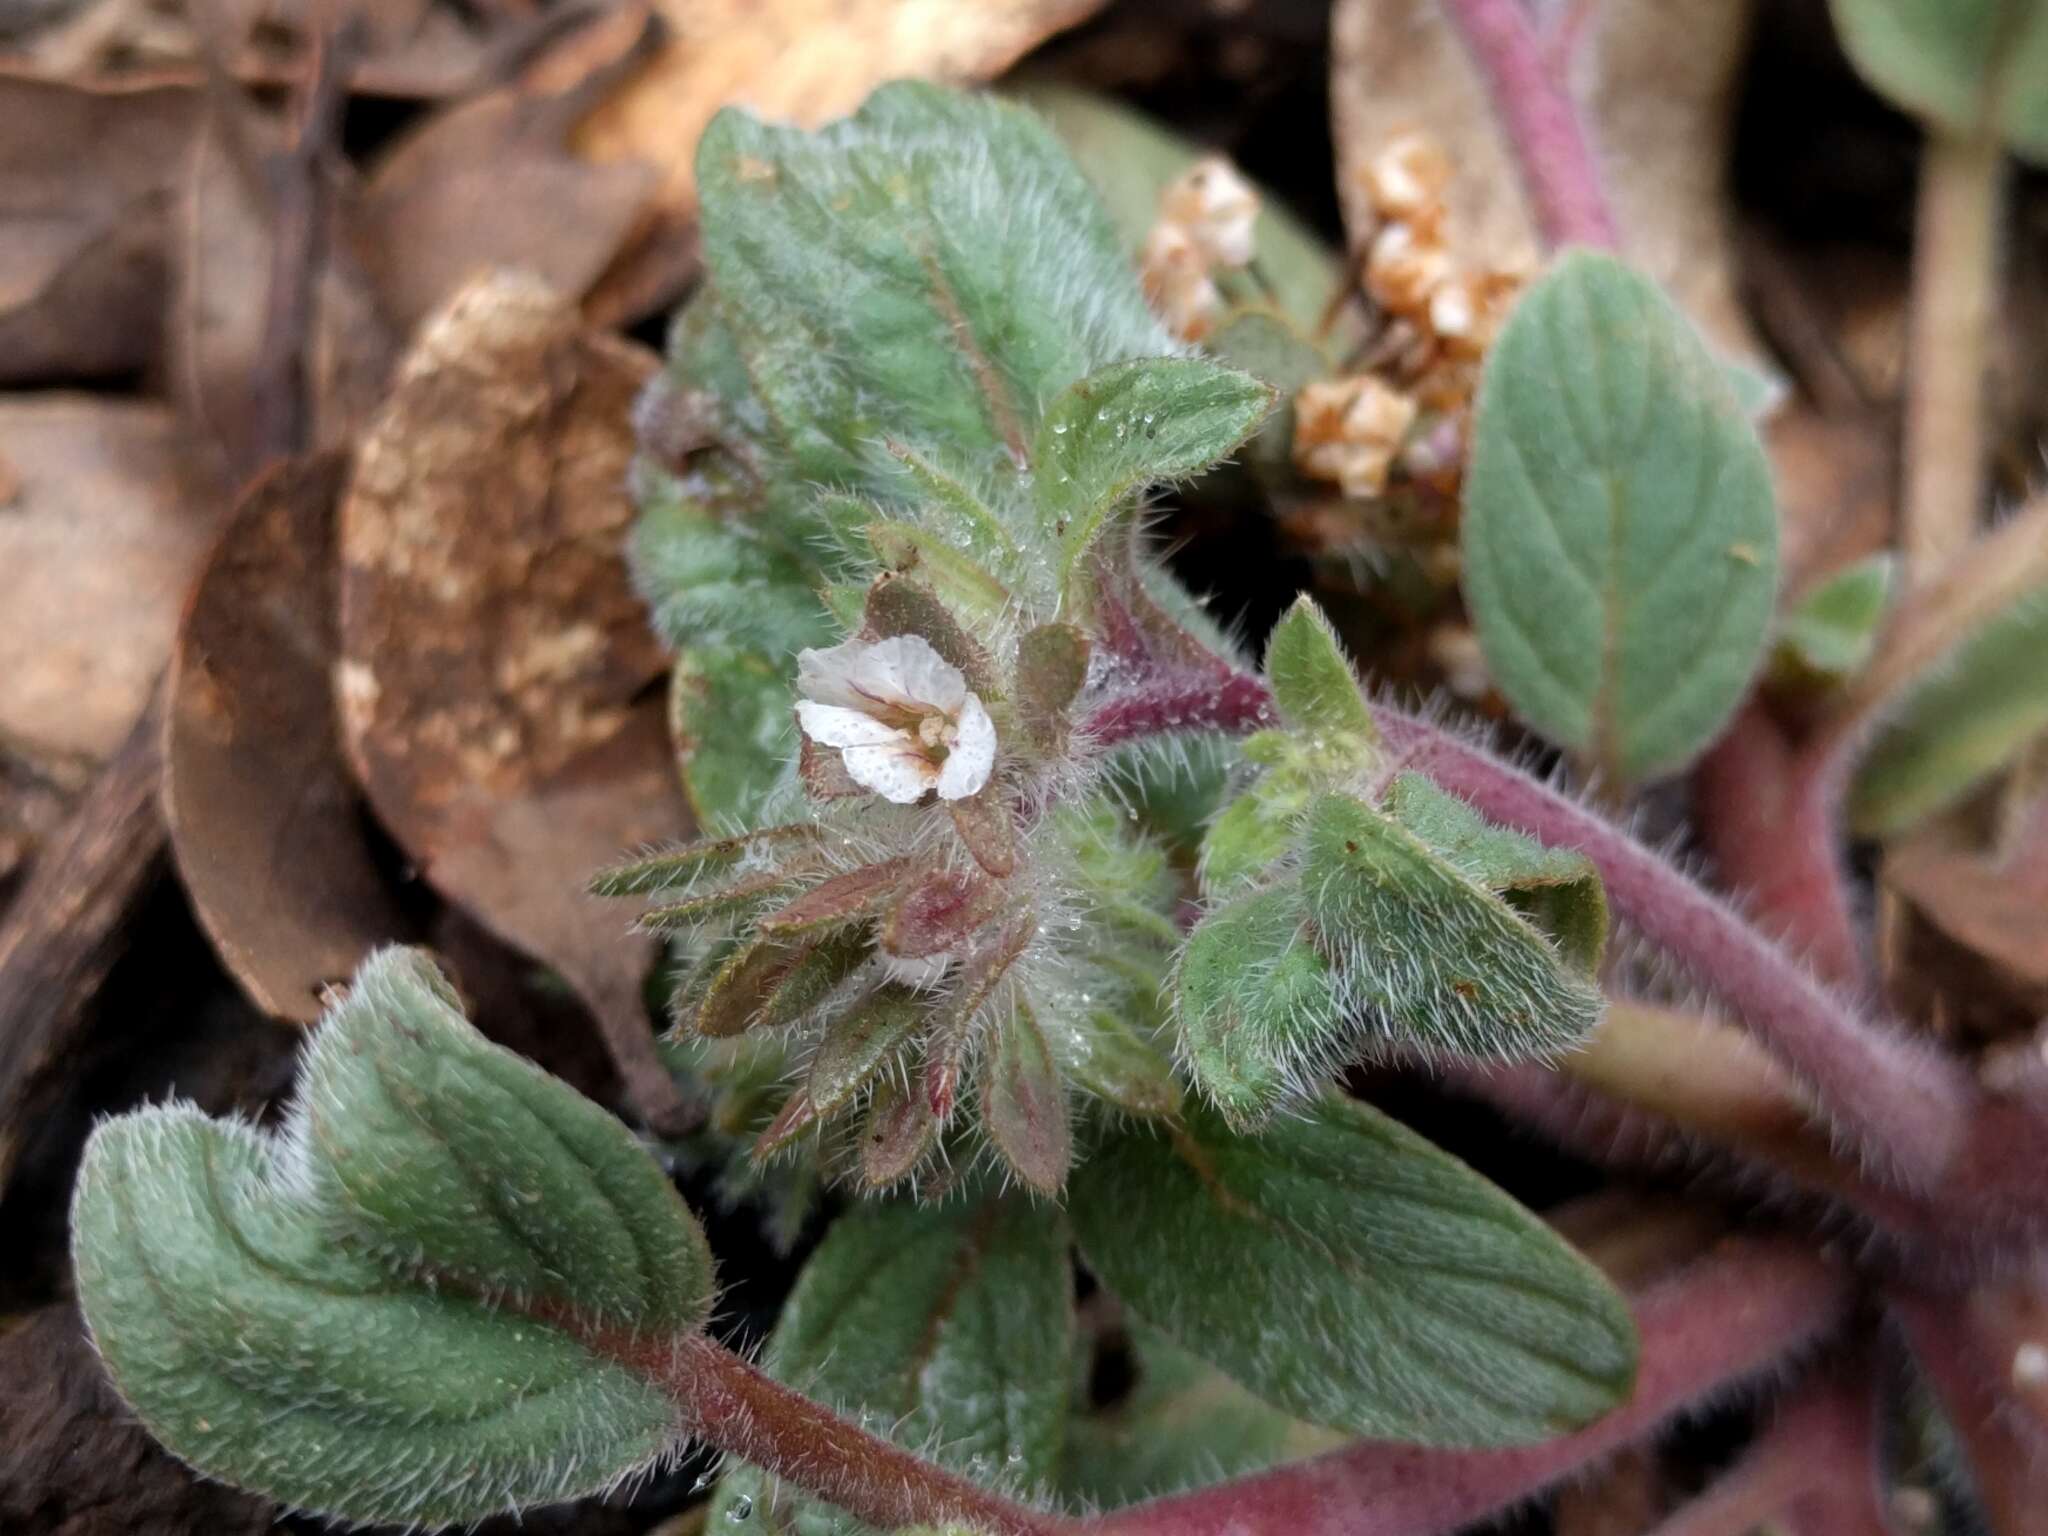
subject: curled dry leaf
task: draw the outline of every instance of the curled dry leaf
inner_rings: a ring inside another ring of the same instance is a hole
[[[184,596],[211,542],[214,524],[190,483],[178,429],[170,411],[153,404],[53,393],[0,399],[0,458],[15,489],[0,507],[0,742],[33,761],[100,760],[113,753],[138,718],[170,650]]]
[[[340,519],[342,661],[337,672],[344,740],[378,813],[435,887],[508,940],[557,968],[596,1014],[635,1108],[659,1129],[674,1130],[686,1119],[684,1102],[657,1058],[640,988],[655,946],[583,892],[588,875],[634,845],[677,837],[684,823],[655,682],[665,663],[622,564],[621,539],[634,512],[626,490],[633,399],[656,365],[644,348],[584,330],[572,305],[533,279],[501,274],[476,280],[424,325],[362,447]]]
[[[2011,983],[2031,994],[2048,998],[2048,796],[2023,805],[1998,849],[1971,848],[1958,834],[1952,819],[1938,819],[1922,832],[1888,850],[1883,871],[1885,885],[1906,897],[1942,933],[1995,967]]]
[[[571,154],[565,143],[572,126],[658,46],[658,29],[643,6],[631,6],[575,33],[539,65],[539,79],[504,86],[427,118],[387,150],[371,173],[355,211],[354,237],[387,316],[406,334],[476,272],[503,264],[532,272],[564,295],[581,298],[641,222],[660,176],[651,166],[632,160],[594,166]]]
[[[164,758],[164,800],[173,853],[198,917],[227,967],[257,1006],[275,1017],[311,1024],[327,987],[344,981],[377,944],[413,938],[412,924],[368,852],[358,793],[343,760],[332,708],[331,681],[336,651],[333,516],[348,469],[344,455],[331,453],[274,470],[253,484],[237,507],[199,580],[180,630],[169,676]]]
[[[673,295],[688,271],[686,232],[695,217],[694,149],[703,129],[720,106],[742,101],[759,115],[811,128],[852,112],[878,83],[902,77],[970,84],[992,78],[1045,38],[1101,10],[1104,0],[878,0],[854,7],[839,0],[657,0],[657,12],[668,26],[668,42],[653,59],[582,124],[575,143],[594,163],[647,162],[668,169],[659,193],[660,225],[621,259],[593,302],[594,312],[607,318],[646,312]]]
[[[202,108],[198,91],[181,83],[92,88],[0,69],[0,384],[105,376],[142,368],[155,359],[166,276],[164,251],[172,193]]]
[[[1590,13],[1578,37],[1571,82],[1598,151],[1629,255],[1668,289],[1724,356],[1758,366],[1762,353],[1737,298],[1724,176],[1736,80],[1753,9],[1752,0],[1670,0],[1647,6],[1628,0],[1590,0]],[[1332,111],[1345,225],[1355,248],[1374,227],[1363,169],[1397,134],[1421,128],[1444,146],[1457,170],[1445,193],[1452,251],[1465,259],[1506,266],[1537,251],[1533,219],[1478,76],[1437,0],[1338,0],[1332,19]]]

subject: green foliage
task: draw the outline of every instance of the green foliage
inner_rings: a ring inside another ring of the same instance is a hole
[[[1551,1437],[1591,1421],[1626,1398],[1635,1372],[1635,1337],[1627,1309],[1612,1288],[1544,1225],[1463,1165],[1364,1105],[1327,1095],[1254,1137],[1233,1133],[1215,1117],[1194,1111],[1174,1133],[1134,1132],[1115,1138],[1076,1173],[1069,1209],[1086,1262],[1140,1316],[1286,1414],[1353,1433],[1441,1446],[1504,1446]]]
[[[1837,683],[1859,671],[1871,656],[1889,610],[1897,573],[1896,560],[1888,553],[1878,553],[1837,571],[1805,593],[1780,624],[1777,641],[1780,661],[1803,674]]]
[[[117,1386],[155,1436],[200,1470],[299,1508],[360,1522],[453,1522],[599,1490],[674,1448],[674,1410],[659,1392],[585,1341],[601,1332],[689,1333],[711,1307],[712,1266],[699,1229],[666,1178],[621,1124],[559,1082],[486,1040],[462,1019],[446,981],[415,951],[387,950],[372,958],[314,1036],[298,1092],[276,1137],[176,1106],[146,1109],[103,1124],[86,1150],[72,1222],[81,1306]]]
[[[2038,591],[2007,608],[1966,639],[1901,705],[1860,765],[1848,800],[1851,827],[1863,836],[1895,836],[1966,797],[2048,729],[2048,592]]]
[[[1209,467],[1245,440],[1272,406],[1274,391],[1249,375],[1194,358],[1141,358],[1109,367],[1074,383],[1049,406],[1035,444],[1036,504],[1041,530],[1064,555],[1063,571],[1071,572],[1097,539],[1106,520],[1136,492],[1149,484],[1186,477]]]
[[[1068,1392],[1060,1365],[1071,1351],[1074,1325],[1066,1221],[1056,1210],[1021,1198],[980,1197],[924,1207],[905,1200],[865,1204],[837,1220],[805,1268],[760,1361],[770,1375],[857,1418],[871,1430],[923,1451],[978,1481],[1028,1489],[1053,1473],[1065,1431]],[[842,1536],[864,1529],[851,1518],[804,1498],[754,1467],[741,1466],[722,1478],[709,1523],[716,1530],[743,1501],[763,1532]]]
[[[1348,1442],[1349,1436],[1280,1413],[1155,1329],[1134,1327],[1130,1341],[1135,1384],[1124,1398],[1107,1409],[1090,1412],[1080,1403],[1070,1419],[1060,1478],[1062,1490],[1096,1508],[1116,1508],[1330,1451]]]
[[[1719,364],[1656,286],[1609,256],[1570,251],[1519,302],[1487,360],[1478,397],[1462,531],[1466,593],[1488,665],[1521,717],[1620,784],[1640,782],[1683,767],[1712,740],[1741,698],[1757,663],[1771,616],[1777,578],[1777,524],[1768,461]]]
[[[1859,71],[1882,93],[1948,135],[1966,139],[1988,134],[2035,163],[2048,161],[2048,5],[2039,0],[1831,0],[1831,10],[1842,44]]]
[[[745,647],[709,643],[691,646],[678,655],[670,681],[670,727],[686,797],[698,824],[709,827],[747,826],[760,818],[792,755],[796,735],[791,723],[792,693],[784,669],[765,654]]]

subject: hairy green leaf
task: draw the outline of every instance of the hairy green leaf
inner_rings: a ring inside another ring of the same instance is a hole
[[[1738,703],[1757,663],[1771,616],[1777,577],[1777,521],[1768,465],[1755,432],[1717,364],[1677,310],[1652,283],[1607,255],[1570,251],[1521,299],[1489,356],[1479,392],[1462,530],[1466,593],[1493,677],[1522,718],[1620,783],[1637,782],[1679,769],[1710,742]]]
[[[1063,1437],[1068,1402],[1063,1371],[1074,1329],[1066,1221],[1057,1210],[1015,1196],[921,1205],[908,1200],[863,1203],[836,1221],[806,1266],[772,1334],[761,1364],[777,1379],[858,1418],[872,1430],[924,1451],[979,1481],[1026,1488],[1051,1476]],[[863,1529],[849,1517],[802,1497],[751,1466],[741,1466],[722,1479],[710,1522],[722,1531],[742,1499],[766,1535],[840,1536]]]
[[[1072,384],[1049,405],[1033,451],[1038,521],[1062,551],[1070,571],[1096,539],[1106,522],[1134,493],[1153,483],[1192,476],[1228,454],[1249,435],[1273,404],[1273,389],[1249,375],[1197,358],[1152,357],[1114,364]]]
[[[1844,49],[1867,80],[1893,101],[1958,139],[1990,133],[2017,153],[2036,162],[2048,161],[2048,4],[2040,0],[1831,0],[1831,12]]]
[[[1350,1033],[1327,962],[1303,929],[1303,892],[1293,880],[1246,896],[1207,915],[1189,937],[1176,964],[1172,985],[1182,1052],[1196,1085],[1234,1125],[1260,1125],[1289,1092],[1299,1092],[1318,1067],[1330,1065],[1339,1041]]]
[[[1977,629],[1899,708],[1860,766],[1848,801],[1852,828],[1863,836],[1895,836],[1965,797],[2048,729],[2048,592],[2034,592]]]
[[[1020,1000],[1008,1017],[1001,1020],[984,1062],[982,1109],[984,1128],[1004,1163],[1029,1187],[1050,1196],[1060,1193],[1072,1160],[1072,1137],[1062,1081],[1034,1012]]]
[[[698,825],[712,829],[756,822],[787,767],[797,738],[793,718],[793,659],[782,664],[748,648],[693,644],[678,655],[670,681],[670,726],[686,796]]]
[[[1351,766],[1355,772],[1366,765],[1362,757],[1379,735],[1353,670],[1331,627],[1311,598],[1300,596],[1275,627],[1267,643],[1264,666],[1280,713],[1292,727],[1311,733],[1345,740],[1362,760]]]
[[[462,1019],[446,982],[418,952],[389,950],[371,958],[315,1035],[283,1130],[274,1137],[176,1105],[139,1111],[102,1125],[86,1150],[73,1209],[80,1304],[117,1385],[153,1434],[201,1471],[296,1507],[355,1521],[447,1523],[596,1491],[675,1447],[675,1412],[659,1392],[578,1337],[619,1330],[658,1336],[698,1329],[711,1307],[712,1265],[700,1231],[664,1175],[621,1124],[556,1080],[486,1040]]]
[[[1583,1040],[1597,1024],[1603,1002],[1589,970],[1573,963],[1533,921],[1487,887],[1499,874],[1474,875],[1500,856],[1503,845],[1475,836],[1456,857],[1440,853],[1415,831],[1349,796],[1327,793],[1312,804],[1304,823],[1302,884],[1306,909],[1341,981],[1346,1011],[1364,1009],[1367,1024],[1393,1040],[1478,1058],[1511,1059],[1557,1051]],[[1424,819],[1445,814],[1442,805],[1424,804]],[[1584,959],[1589,934],[1576,935]],[[1566,890],[1587,888],[1566,878]]]
[[[763,408],[775,423],[799,478],[898,502],[907,497],[908,471],[885,445],[892,441],[939,456],[967,482],[1016,483],[1042,407],[1076,380],[1118,359],[1171,352],[1098,202],[1052,134],[1028,113],[993,99],[903,82],[877,90],[855,116],[812,134],[766,125],[733,108],[711,121],[697,155],[705,262]]]
[[[1139,1130],[1116,1136],[1075,1173],[1069,1211],[1087,1264],[1140,1316],[1280,1410],[1316,1424],[1376,1437],[1440,1446],[1499,1446],[1549,1438],[1591,1421],[1626,1398],[1635,1372],[1635,1337],[1626,1306],[1603,1278],[1544,1225],[1461,1163],[1365,1105],[1326,1094],[1301,1117],[1279,1120],[1256,1137],[1234,1134],[1215,1115],[1190,1109],[1184,1130],[1168,1134]]]
[[[1350,1436],[1282,1414],[1153,1328],[1136,1327],[1130,1339],[1135,1384],[1124,1398],[1108,1408],[1089,1412],[1084,1405],[1071,1417],[1060,1475],[1062,1490],[1095,1508],[1111,1509],[1258,1471],[1270,1466],[1319,1454],[1347,1443]]]

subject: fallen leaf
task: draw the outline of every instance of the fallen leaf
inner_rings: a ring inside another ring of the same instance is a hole
[[[1754,0],[1671,0],[1649,7],[1626,0],[1588,0],[1570,78],[1594,142],[1628,255],[1669,290],[1726,359],[1768,367],[1736,294],[1725,172],[1736,86]],[[1536,255],[1535,226],[1505,141],[1466,50],[1436,0],[1339,0],[1332,15],[1332,112],[1345,226],[1355,248],[1375,224],[1361,173],[1372,157],[1403,131],[1425,130],[1447,150],[1457,171],[1445,193],[1452,251],[1466,262],[1505,266]]]
[[[393,144],[373,169],[355,211],[354,240],[388,317],[406,334],[469,277],[492,266],[511,266],[532,272],[560,293],[581,298],[641,223],[660,178],[653,166],[630,160],[593,166],[568,151],[568,133],[603,95],[658,47],[658,32],[642,6],[597,27],[586,27],[543,61],[544,84],[511,84],[429,117]]]
[[[344,982],[376,944],[415,938],[414,925],[371,857],[357,789],[347,773],[333,716],[331,685],[336,648],[333,517],[348,467],[344,455],[331,453],[277,468],[253,484],[232,515],[199,580],[180,630],[169,676],[164,759],[164,801],[173,854],[195,912],[225,964],[258,1008],[277,1018],[312,1023],[328,986]]]
[[[1992,964],[2010,980],[2027,989],[2048,989],[2048,797],[2025,806],[1999,848],[1986,850],[1970,846],[1957,830],[1955,817],[1938,819],[1926,830],[1888,850],[1883,867],[1884,884],[1905,896],[1942,933]]]
[[[166,279],[165,253],[171,194],[201,112],[199,93],[187,85],[81,86],[0,69],[0,384],[99,377],[141,370],[156,357]]]
[[[139,715],[168,656],[185,594],[211,540],[215,523],[189,485],[183,443],[172,412],[156,404],[72,394],[0,398],[0,453],[20,487],[0,509],[0,739],[34,762],[48,757],[101,759],[113,752]]]
[[[657,12],[667,24],[669,38],[658,54],[583,122],[575,137],[576,150],[593,163],[644,162],[667,168],[658,196],[660,225],[619,261],[593,301],[593,313],[610,319],[644,313],[673,298],[694,261],[688,236],[696,211],[694,151],[703,129],[720,106],[740,101],[761,116],[811,128],[851,112],[885,79],[924,78],[963,84],[989,80],[1042,40],[1100,11],[1106,0],[877,0],[854,6],[840,0],[657,0]]]
[[[178,194],[166,344],[171,391],[200,439],[218,448],[222,483],[233,485],[270,456],[273,412],[263,408],[265,392],[275,386],[264,353],[273,319],[273,285],[278,245],[285,239],[279,189],[283,177],[309,174],[292,160],[279,124],[230,95],[217,101],[195,138]],[[314,239],[309,258],[319,263],[306,324],[306,392],[310,446],[335,448],[352,440],[382,392],[395,347],[389,330],[347,250],[331,235]],[[325,223],[340,223],[340,211],[330,209]],[[339,177],[334,167],[323,166],[315,174]]]
[[[435,887],[507,940],[556,968],[596,1014],[635,1108],[659,1129],[682,1123],[686,1106],[658,1059],[640,988],[656,946],[583,891],[588,876],[632,846],[679,836],[685,826],[655,682],[666,664],[625,571],[620,545],[634,512],[626,487],[633,400],[657,364],[644,348],[583,329],[572,305],[533,279],[501,273],[471,283],[424,325],[362,447],[340,519],[342,653],[338,681],[344,742],[379,815]]]

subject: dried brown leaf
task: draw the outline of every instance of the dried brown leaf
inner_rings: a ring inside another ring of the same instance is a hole
[[[165,253],[171,196],[200,117],[200,94],[186,84],[143,84],[90,88],[0,68],[0,384],[106,376],[141,369],[156,358],[166,277]]]
[[[280,125],[230,96],[222,96],[195,138],[176,203],[166,347],[173,395],[200,439],[217,447],[222,481],[239,484],[246,468],[264,463],[274,449],[274,403],[265,397],[277,385],[266,352],[272,341],[277,250],[288,238],[279,192],[284,179],[310,173],[290,157]],[[314,240],[308,256],[317,266],[304,327],[309,445],[330,448],[352,443],[383,391],[395,350],[395,340],[346,248],[331,237]],[[339,177],[335,169],[323,165],[310,174]]]
[[[1992,965],[2011,982],[2030,991],[2048,989],[2048,798],[2027,805],[2001,848],[1990,851],[1969,846],[1952,820],[1934,822],[1929,829],[1888,851],[1883,872],[1886,885],[1903,895],[1944,934]]]
[[[348,470],[344,455],[332,453],[275,470],[253,484],[233,514],[199,580],[179,634],[169,678],[164,751],[164,799],[172,849],[197,915],[225,964],[258,1008],[275,1017],[309,1023],[317,1019],[326,987],[345,980],[376,944],[414,938],[413,925],[369,854],[358,792],[344,764],[332,708],[331,683],[336,652],[333,514]]]
[[[7,462],[19,488],[0,510],[0,740],[30,759],[101,759],[112,753],[140,714],[170,650],[184,596],[211,543],[214,525],[204,500],[193,494],[179,432],[171,412],[154,404],[70,394],[12,396],[0,401],[0,461]]]
[[[690,270],[688,232],[695,215],[694,150],[702,130],[719,107],[737,101],[768,117],[813,127],[853,111],[877,84],[906,76],[969,84],[990,79],[1047,37],[1101,10],[1104,0],[876,0],[852,7],[841,0],[658,0],[657,10],[668,26],[668,42],[654,58],[582,124],[575,141],[580,152],[597,165],[640,162],[663,166],[660,228],[621,260],[593,299],[594,312],[609,318],[643,313],[670,298]]]
[[[433,115],[395,142],[375,166],[356,208],[355,241],[387,314],[403,333],[410,330],[478,270],[507,265],[532,272],[559,292],[580,299],[642,222],[660,178],[653,166],[630,159],[592,166],[565,147],[569,131],[618,80],[654,52],[659,37],[644,8],[569,38],[543,66],[542,83],[511,84]]]
[[[659,1124],[683,1119],[683,1102],[657,1058],[639,988],[655,947],[583,890],[587,878],[626,848],[676,838],[686,821],[672,774],[656,681],[665,662],[625,571],[620,544],[634,512],[626,488],[632,400],[656,365],[644,348],[584,330],[572,305],[531,278],[500,274],[475,281],[425,324],[363,446],[340,519],[342,659],[338,677],[344,741],[379,814],[439,891],[563,974],[596,1014],[637,1110]]]

